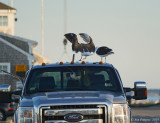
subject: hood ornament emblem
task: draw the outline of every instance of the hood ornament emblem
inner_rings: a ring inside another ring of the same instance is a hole
[[[83,115],[79,114],[68,114],[64,116],[64,120],[68,121],[69,122],[77,122],[83,120]]]

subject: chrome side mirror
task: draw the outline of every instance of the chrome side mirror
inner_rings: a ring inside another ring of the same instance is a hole
[[[7,84],[3,85],[0,85],[0,103],[8,103],[12,102],[12,98],[11,89],[11,85]]]
[[[0,92],[11,92],[11,85],[7,84],[3,84],[5,85],[0,85]]]
[[[146,82],[140,81],[136,81],[138,82],[134,82],[134,88],[146,88]]]
[[[147,91],[146,82],[140,81],[138,81],[134,83],[134,99],[139,100],[147,99]]]

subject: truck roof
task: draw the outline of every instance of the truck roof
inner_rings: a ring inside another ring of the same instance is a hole
[[[113,65],[108,63],[96,62],[87,62],[81,61],[83,62],[74,62],[76,63],[70,62],[66,62],[62,63],[64,62],[49,63],[43,63],[40,65],[36,65],[32,67],[32,69],[43,68],[47,67],[45,68],[52,67],[57,67],[72,66],[99,66],[112,67],[113,69]]]

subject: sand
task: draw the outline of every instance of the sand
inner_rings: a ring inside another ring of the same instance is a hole
[[[136,115],[145,116],[159,116],[160,118],[160,105],[158,106],[144,107],[139,107],[131,108],[132,112],[132,116],[138,116]]]
[[[131,108],[132,122],[135,123],[160,123],[160,105],[158,106],[144,107],[139,107]]]

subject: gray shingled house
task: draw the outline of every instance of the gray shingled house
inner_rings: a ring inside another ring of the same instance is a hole
[[[30,68],[31,68],[33,64],[38,60],[33,56],[32,49],[38,45],[39,44],[35,41],[34,41],[27,39],[2,33],[0,33],[0,70],[3,70],[9,72],[13,74],[17,74],[23,77],[25,72]],[[3,73],[5,72],[0,71],[0,84],[11,84],[14,89],[16,88],[16,84],[15,84],[17,80],[10,76],[10,75]]]
[[[20,37],[14,36],[14,27],[15,19],[16,9],[12,7],[1,2],[0,1],[0,85],[3,84],[11,84],[13,89],[17,86],[15,85],[20,85],[18,81],[12,77],[8,75],[3,72],[1,72],[1,70],[7,71],[7,72],[21,76],[22,78],[24,77],[27,70],[32,67],[33,64],[40,64],[43,62],[48,63],[52,62],[49,59],[34,51],[35,52],[32,51],[34,47],[38,46],[37,45],[37,42],[27,39],[25,39]]]

